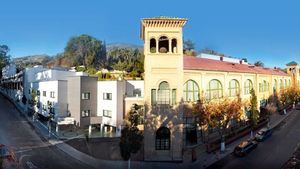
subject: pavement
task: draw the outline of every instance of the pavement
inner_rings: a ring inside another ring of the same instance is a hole
[[[113,161],[97,159],[79,151],[64,142],[59,140],[53,135],[49,138],[47,130],[38,123],[31,121],[28,125],[28,121],[16,116],[18,116],[17,110],[13,106],[13,105],[0,95],[0,117],[1,121],[0,126],[0,142],[17,147],[17,151],[20,163],[25,168],[57,168],[61,169],[68,168],[82,168],[86,169],[91,168],[118,169],[127,168],[128,162],[124,161]],[[198,169],[217,166],[217,168],[225,167],[229,164],[232,157],[231,153],[234,147],[239,144],[241,140],[244,140],[250,137],[250,133],[249,135],[237,140],[229,145],[226,146],[226,152],[221,152],[209,153],[198,154],[197,161],[193,162],[189,161],[185,161],[182,163],[158,162],[131,161],[131,169],[140,168],[146,169],[171,168],[196,168]],[[294,113],[297,111],[287,112],[287,115],[283,115],[275,114],[271,116],[270,125],[273,128],[279,125],[287,119],[291,114],[295,114],[295,117],[291,120],[300,120],[299,113]],[[11,144],[14,137],[9,136],[10,133],[19,134],[16,141],[16,145]],[[245,164],[240,164],[237,162],[228,168],[234,168],[240,165],[245,167]],[[278,140],[282,140],[281,136],[276,140],[273,135],[270,140],[275,139],[275,144]],[[12,124],[13,121],[16,126],[2,126],[5,125]],[[22,124],[24,126],[15,127]],[[299,123],[298,129],[300,129],[300,123]],[[284,134],[280,132],[280,135]],[[288,144],[291,146],[294,144]]]

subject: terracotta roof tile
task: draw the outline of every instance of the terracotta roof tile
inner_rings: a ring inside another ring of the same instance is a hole
[[[266,74],[282,76],[289,76],[288,74],[280,70],[276,69],[257,67],[257,66],[241,64],[228,62],[210,59],[203,58],[199,58],[188,56],[184,56],[184,70],[200,70],[217,71],[234,72],[245,73],[262,74]]]

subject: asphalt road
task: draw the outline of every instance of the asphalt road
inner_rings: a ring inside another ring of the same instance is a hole
[[[89,169],[89,167],[77,160],[69,156],[57,148],[44,141],[39,136],[28,123],[25,118],[21,116],[14,106],[0,94],[0,143],[9,146],[15,153],[20,165],[19,164],[20,168],[29,169]]]
[[[258,147],[244,157],[236,157],[232,154],[210,166],[209,168],[238,169],[277,169],[282,167],[282,166],[289,158],[293,153],[300,142],[300,110],[292,114],[279,125],[275,128],[272,136],[263,142],[259,143]]]

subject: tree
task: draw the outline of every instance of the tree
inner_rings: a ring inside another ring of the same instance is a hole
[[[127,117],[125,127],[122,129],[121,134],[120,142],[119,144],[122,158],[127,161],[128,161],[128,168],[130,168],[130,158],[132,153],[137,153],[140,149],[142,146],[143,139],[143,135],[141,131],[140,132],[137,126],[140,124],[142,113],[141,106],[134,104],[132,108]]]
[[[0,45],[0,79],[2,76],[2,69],[9,63],[10,59],[11,56],[9,54],[8,56],[9,48],[7,45]]]
[[[257,101],[257,97],[253,88],[252,90],[251,88],[250,92],[251,96],[250,97],[250,116],[249,121],[250,119],[251,133],[251,138],[253,137],[253,133],[254,127],[257,123],[259,118],[259,113],[257,105],[258,104]]]
[[[264,67],[264,63],[261,61],[256,61],[254,64],[255,66]]]
[[[79,36],[73,37],[69,40],[66,47],[65,46],[64,56],[70,63],[69,67],[70,66],[76,66],[83,65],[87,67],[91,67],[96,68],[102,67],[105,65],[106,57],[105,52],[106,54],[106,48],[103,43],[99,40],[91,36],[83,34]]]
[[[184,41],[183,48],[183,52],[185,55],[192,56],[196,56],[197,54],[195,50],[195,43],[190,40],[186,40],[188,41]]]

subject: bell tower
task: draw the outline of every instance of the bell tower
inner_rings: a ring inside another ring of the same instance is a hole
[[[144,51],[145,59],[144,63],[145,77],[145,108],[146,106],[144,132],[145,138],[144,147],[145,145],[144,153],[145,160],[158,161],[178,161],[182,160],[182,143],[183,137],[182,132],[183,130],[182,119],[180,119],[181,110],[180,105],[183,93],[183,34],[182,30],[187,21],[186,19],[169,17],[156,17],[152,18],[146,18],[141,20],[141,38],[144,42]]]
[[[286,64],[287,68],[287,73],[291,75],[292,79],[292,86],[295,87],[299,86],[300,84],[300,68],[298,63],[294,61],[291,61],[293,62],[288,62],[290,63]]]

